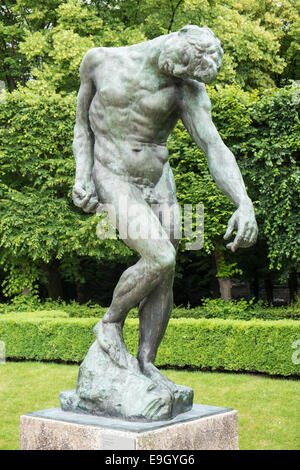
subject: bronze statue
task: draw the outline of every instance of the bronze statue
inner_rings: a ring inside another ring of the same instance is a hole
[[[123,273],[114,291],[112,302],[104,317],[94,329],[97,338],[81,367],[76,393],[62,392],[61,401],[63,409],[77,409],[97,414],[147,420],[169,418],[180,412],[190,409],[192,405],[192,390],[178,386],[163,376],[153,364],[171,314],[173,299],[172,291],[178,231],[181,221],[173,175],[168,160],[167,138],[180,118],[194,141],[206,154],[210,171],[218,186],[237,207],[228,224],[225,238],[229,238],[236,228],[237,232],[234,240],[226,246],[234,251],[239,247],[248,247],[256,242],[257,228],[253,206],[247,194],[243,180],[234,156],[223,142],[211,119],[211,104],[204,85],[215,79],[221,66],[223,52],[219,41],[209,28],[189,25],[176,32],[128,47],[91,49],[84,57],[80,68],[81,84],[78,96],[73,148],[76,161],[76,177],[73,193],[74,204],[87,212],[93,212],[108,204],[115,209],[117,227],[129,224],[128,213],[119,201],[121,196],[126,198],[128,206],[134,205],[139,208],[136,216],[141,225],[150,223],[152,237],[130,237],[130,230],[124,241],[129,247],[139,253],[141,259]],[[122,334],[122,328],[129,310],[139,304],[140,334],[137,360],[127,351]],[[125,401],[134,401],[141,392],[145,399],[138,398],[133,412]],[[128,374],[133,374],[127,385],[128,394],[122,385]],[[111,398],[111,383],[116,385],[116,397]],[[105,388],[101,381],[104,375],[112,372],[112,377],[105,377]],[[165,226],[163,214],[172,223]],[[118,372],[122,371],[122,377],[117,384]]]

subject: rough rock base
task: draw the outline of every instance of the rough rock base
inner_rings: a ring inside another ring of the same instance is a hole
[[[190,410],[193,405],[193,390],[188,387],[173,384],[162,377],[166,382],[166,386],[163,382],[158,383],[143,375],[135,358],[127,353],[126,362],[123,366],[118,362],[113,360],[95,340],[80,367],[76,390],[69,390],[60,392],[60,402],[63,410],[102,416],[113,417],[137,421],[154,421],[172,418],[176,415]]]
[[[65,412],[58,408],[40,411],[21,416],[21,439],[20,446],[21,450],[238,450],[238,418],[236,410],[202,405],[194,405],[192,410],[182,414],[171,420],[148,423],[129,422],[124,420],[107,418],[69,412]]]

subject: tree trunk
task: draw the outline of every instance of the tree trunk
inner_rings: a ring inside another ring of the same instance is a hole
[[[24,287],[22,292],[23,293],[21,294],[26,296],[31,294],[31,292],[30,288],[26,287]]]
[[[266,293],[267,301],[270,305],[271,304],[273,303],[273,286],[272,279],[270,274],[267,274],[265,279],[264,280],[265,289]]]
[[[44,265],[44,268],[46,272],[47,283],[46,287],[47,289],[47,293],[48,297],[53,299],[54,300],[58,299],[63,297],[63,291],[61,279],[58,267],[58,265],[56,262],[52,262],[52,263]]]
[[[289,275],[288,283],[289,293],[289,301],[292,302],[296,300],[298,283],[297,276],[297,272],[294,270],[292,270]]]
[[[223,300],[231,300],[231,293],[232,283],[230,278],[226,278],[218,277],[219,286],[220,292],[220,294]],[[218,250],[215,250],[214,253],[217,270],[219,270],[220,262],[221,259],[223,259],[223,255],[222,251]]]
[[[232,283],[230,278],[222,278],[218,277],[220,292],[221,296],[224,301],[231,300],[231,293]]]
[[[27,286],[25,286],[22,291],[22,295],[26,296],[31,294],[31,289]],[[24,264],[21,268],[22,273],[24,274],[25,272],[25,268]]]
[[[84,290],[85,285],[80,282],[77,282],[76,285],[76,299],[79,304],[81,304],[85,303],[86,299],[85,298],[85,288]]]
[[[257,274],[255,272],[255,276],[253,280],[252,287],[255,300],[255,302],[257,302],[259,298],[259,279]]]
[[[218,282],[216,277],[212,277],[209,283],[209,290],[210,294],[214,299],[219,298],[220,295],[219,282]]]

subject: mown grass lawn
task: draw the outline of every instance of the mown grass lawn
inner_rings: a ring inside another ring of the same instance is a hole
[[[195,395],[194,402],[237,409],[239,413],[239,429],[240,449],[281,449],[300,450],[300,412],[299,401],[300,381],[244,374],[178,371],[168,370],[164,374],[177,383],[188,385],[194,389]],[[10,450],[19,448],[19,418],[22,414],[36,410],[59,406],[58,394],[61,390],[75,388],[78,366],[52,363],[26,362],[8,362],[0,365],[0,450]]]

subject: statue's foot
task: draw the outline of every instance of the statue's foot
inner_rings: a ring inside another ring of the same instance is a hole
[[[141,362],[140,360],[140,366],[143,373],[146,377],[150,378],[153,382],[162,386],[163,387],[167,388],[172,393],[176,391],[176,385],[170,380],[162,374],[161,373],[152,363],[148,362]]]
[[[103,322],[101,319],[96,325],[93,330],[99,344],[102,348],[110,357],[115,363],[121,367],[125,368],[129,368],[141,374],[141,371],[137,359],[129,353],[126,347],[123,337],[121,324],[115,323]]]
[[[178,385],[173,382],[160,373],[160,371],[150,362],[142,364],[140,360],[140,366],[142,371],[144,375],[151,379],[152,382],[156,384],[162,389],[166,390],[171,393],[172,399],[172,416],[189,411],[193,405],[193,390],[190,388],[182,385]]]

